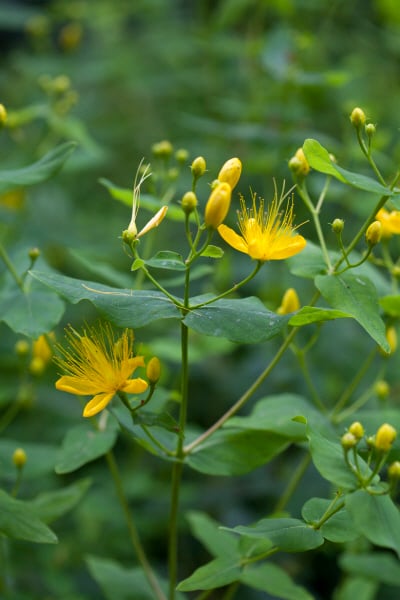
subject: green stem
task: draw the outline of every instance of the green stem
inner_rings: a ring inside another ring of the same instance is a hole
[[[331,412],[331,418],[334,423],[335,420],[335,416],[343,409],[363,378],[369,369],[375,356],[378,348],[374,347],[365,360],[351,382],[346,388]]]
[[[321,248],[323,256],[329,272],[333,269],[325,241],[319,218],[319,213],[321,202],[318,203],[318,208],[315,208],[309,196],[307,189],[303,186],[298,186],[298,192],[304,203],[311,214],[317,234],[318,238]]]
[[[286,350],[290,345],[297,332],[297,328],[293,328],[279,349],[274,357],[268,365],[255,381],[229,410],[208,429],[192,442],[184,447],[183,451],[185,455],[189,454],[193,449],[202,443],[216,431],[222,427],[225,423],[243,407],[273,370]]]
[[[307,452],[299,463],[290,479],[288,484],[286,488],[277,503],[273,511],[275,514],[283,511],[295,491],[306,471],[311,461],[311,455]]]
[[[171,451],[155,438],[149,430],[147,426],[143,424],[140,424],[140,426],[144,432],[153,443],[156,446],[166,455],[171,457],[175,456],[175,452]]]
[[[326,413],[327,409],[321,400],[312,380],[305,357],[305,352],[297,348],[292,348],[298,360],[305,381],[309,390],[312,400],[316,407],[320,409],[322,413]]]
[[[21,291],[24,291],[23,282],[23,281],[19,276],[10,258],[3,245],[0,242],[0,256],[2,259],[8,270],[14,279]]]
[[[197,305],[190,306],[190,310],[194,310],[200,308],[204,306],[212,303],[234,292],[254,278],[257,273],[260,269],[264,262],[258,261],[256,266],[254,270],[244,279],[240,282],[236,284],[229,289],[217,296],[211,299]]]
[[[335,506],[338,500],[338,497],[335,497],[327,509],[318,522],[313,525],[313,528],[316,530],[320,529],[324,523],[329,520],[332,516],[338,512],[344,507],[345,503],[346,502],[342,501],[338,504]]]
[[[162,590],[154,573],[148,561],[139,537],[123,487],[121,477],[112,451],[108,451],[105,456],[114,484],[118,499],[123,511],[128,529],[132,545],[136,553],[138,559],[143,569],[147,579],[154,593],[157,600],[167,600],[166,596]]]
[[[370,149],[366,145],[361,135],[361,128],[357,128],[357,138],[361,149],[363,153],[366,157],[371,167],[382,185],[386,186],[386,183],[379,170],[375,162],[372,157]]]

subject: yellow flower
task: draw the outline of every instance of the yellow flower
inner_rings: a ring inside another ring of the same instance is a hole
[[[261,261],[286,259],[300,252],[306,246],[306,240],[299,234],[293,235],[295,228],[292,224],[293,220],[293,203],[288,204],[283,214],[279,212],[280,206],[283,199],[278,200],[276,194],[268,210],[264,211],[264,202],[261,198],[258,209],[256,203],[256,194],[252,194],[252,208],[248,209],[242,196],[241,200],[241,209],[238,213],[238,223],[242,235],[238,235],[235,231],[222,223],[218,228],[218,232],[227,243],[237,250],[247,254],[252,258]]]
[[[78,395],[93,395],[93,397],[86,405],[83,412],[83,417],[90,417],[98,413],[106,407],[118,391],[129,393],[142,393],[148,388],[148,383],[141,378],[129,379],[137,367],[145,366],[143,356],[133,356],[134,332],[126,328],[120,338],[116,340],[110,324],[97,327],[88,327],[81,336],[71,328],[66,332],[69,344],[68,350],[58,345],[61,355],[56,360],[57,364],[62,368],[65,374],[55,384],[58,390]]]
[[[383,208],[378,211],[376,215],[376,220],[380,222],[382,226],[381,233],[382,237],[390,238],[394,234],[400,234],[400,211],[392,211],[390,212]]]

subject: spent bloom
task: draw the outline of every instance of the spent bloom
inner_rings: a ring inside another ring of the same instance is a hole
[[[138,233],[136,221],[140,203],[140,195],[141,187],[146,179],[151,176],[149,169],[149,165],[146,165],[138,182],[138,176],[142,166],[142,160],[138,168],[135,178],[133,190],[132,215],[131,220],[129,224],[128,229],[123,232],[123,239],[128,242],[138,239],[153,228],[158,226],[164,218],[168,210],[168,206],[162,206],[159,210]]]
[[[55,384],[57,389],[69,393],[79,395],[94,395],[86,405],[83,412],[83,417],[90,417],[98,413],[106,407],[118,391],[134,394],[143,393],[148,387],[148,383],[142,378],[130,378],[136,368],[144,366],[144,356],[135,356],[133,350],[134,334],[132,330],[126,329],[117,340],[109,323],[95,327],[88,327],[81,335],[71,328],[66,331],[69,348],[65,348],[59,345],[60,356],[56,358],[56,362],[65,374],[60,377]]]
[[[266,212],[264,208],[264,202],[261,198],[257,207],[256,194],[252,194],[252,207],[248,209],[242,196],[241,199],[241,209],[238,213],[238,223],[241,235],[237,234],[234,230],[223,224],[218,227],[218,232],[227,243],[237,250],[247,254],[252,258],[260,261],[279,260],[291,257],[303,250],[306,244],[305,238],[298,234],[293,235],[296,228],[293,224],[293,202],[288,203],[284,212],[279,210],[285,195],[278,200],[276,192],[274,198]]]
[[[376,220],[380,222],[382,227],[381,232],[382,237],[388,238],[395,234],[400,234],[400,211],[393,211],[389,212],[387,209],[381,208],[376,215]]]

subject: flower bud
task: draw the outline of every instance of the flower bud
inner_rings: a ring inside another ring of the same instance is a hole
[[[294,288],[288,288],[284,294],[280,307],[277,309],[277,313],[283,315],[289,314],[296,311],[300,309],[300,301],[296,291]]]
[[[192,174],[194,179],[196,180],[202,176],[203,176],[206,170],[206,163],[205,159],[201,156],[199,156],[192,162],[191,167]]]
[[[156,158],[161,158],[165,159],[170,157],[173,151],[173,147],[171,143],[167,140],[164,140],[154,144],[153,145],[151,149],[153,154]]]
[[[366,117],[364,112],[361,108],[357,107],[355,108],[354,108],[350,116],[350,120],[353,126],[357,129],[365,125],[366,119]]]
[[[388,383],[384,380],[379,380],[375,383],[374,387],[374,391],[376,394],[379,400],[384,400],[389,395],[390,391],[390,387]]]
[[[21,448],[17,448],[14,452],[12,456],[12,460],[14,465],[19,469],[20,469],[26,464],[27,458],[26,452]]]
[[[387,328],[386,333],[386,338],[390,347],[390,352],[393,353],[396,351],[397,347],[397,334],[396,329],[392,326],[391,326]]]
[[[358,440],[359,440],[363,437],[365,432],[364,428],[360,422],[357,421],[352,423],[348,429],[349,433],[351,433]]]
[[[220,183],[211,193],[205,208],[205,222],[206,226],[213,229],[217,229],[219,225],[223,222],[229,210],[231,199],[231,188],[228,183]]]
[[[376,220],[371,223],[368,228],[365,235],[366,239],[369,246],[374,246],[380,242],[382,235],[382,225],[380,221]]]
[[[7,118],[7,112],[3,104],[0,104],[0,128],[4,126],[6,124]]]
[[[147,366],[146,371],[146,375],[149,381],[153,385],[157,383],[160,377],[161,371],[161,367],[160,360],[156,357],[152,357],[148,363]]]
[[[198,202],[197,198],[194,192],[190,191],[187,191],[182,198],[181,203],[182,208],[184,212],[188,215],[194,211],[197,206]]]
[[[332,222],[332,231],[336,234],[341,234],[344,228],[344,220],[337,218]]]
[[[44,372],[46,368],[46,362],[40,357],[34,357],[31,361],[29,365],[29,371],[32,375],[36,377],[40,377]]]
[[[178,163],[182,164],[186,163],[189,157],[189,153],[186,149],[180,148],[182,149],[178,149],[175,154],[175,159],[176,159]]]
[[[352,433],[348,432],[347,432],[341,436],[341,444],[343,448],[343,449],[348,450],[356,446],[358,440],[357,439]]]
[[[53,88],[53,92],[60,95],[63,94],[70,89],[71,85],[71,81],[69,77],[66,75],[60,75],[56,77],[55,77],[52,82]]]
[[[376,128],[374,124],[370,123],[366,125],[365,128],[366,133],[369,138],[372,138],[376,131]]]
[[[59,44],[62,50],[66,52],[70,52],[74,50],[79,46],[82,39],[83,33],[83,29],[81,24],[77,22],[70,22],[65,25],[61,30],[59,34]]]
[[[39,248],[35,247],[34,247],[30,249],[28,253],[29,258],[33,261],[36,261],[40,255],[40,251]]]
[[[390,450],[393,443],[397,435],[397,432],[395,428],[389,424],[385,423],[385,424],[381,425],[376,434],[375,439],[375,448],[380,451],[386,452]]]
[[[20,357],[24,357],[28,355],[30,351],[30,344],[25,340],[21,340],[16,341],[14,348],[16,354]]]
[[[179,176],[179,169],[175,167],[171,167],[173,168],[168,169],[167,173],[167,177],[169,181],[175,181]]]
[[[226,161],[219,172],[217,179],[222,183],[228,183],[233,190],[239,180],[241,174],[242,168],[242,164],[239,158],[232,158]]]
[[[389,479],[393,480],[397,480],[400,479],[400,461],[395,461],[389,465],[388,469],[388,473]]]
[[[302,148],[298,148],[293,157],[289,161],[288,165],[293,174],[297,177],[303,178],[307,176],[310,170],[310,167]]]

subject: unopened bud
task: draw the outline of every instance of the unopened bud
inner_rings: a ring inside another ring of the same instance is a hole
[[[289,314],[296,311],[300,309],[300,301],[297,293],[294,288],[289,288],[285,292],[280,306],[277,311],[278,314],[284,315]]]
[[[189,157],[189,152],[185,149],[181,148],[183,149],[178,149],[175,154],[175,159],[176,159],[178,163],[182,164],[186,163]]]
[[[152,357],[154,358],[151,358],[147,365],[146,371],[146,375],[150,383],[153,384],[157,383],[160,377],[161,371],[161,367],[160,360],[156,357]]]
[[[361,108],[357,107],[355,108],[354,108],[350,116],[350,120],[353,126],[357,129],[365,125],[366,119],[366,117],[364,112]]]
[[[368,245],[374,246],[380,242],[382,235],[382,225],[380,221],[376,220],[371,223],[368,228],[365,235]]]
[[[365,128],[366,133],[369,138],[372,138],[376,131],[376,128],[374,124],[370,123],[366,125]]]
[[[346,450],[350,449],[356,446],[357,442],[357,438],[351,433],[349,432],[344,433],[341,438],[341,443],[342,447]]]
[[[20,469],[26,464],[27,458],[26,452],[21,448],[17,448],[14,452],[12,456],[12,460],[14,465],[19,469]]]
[[[213,229],[217,229],[219,225],[223,222],[229,210],[231,199],[231,188],[228,183],[220,183],[211,193],[205,208],[205,222],[206,226]]]
[[[153,144],[152,148],[152,152],[155,157],[158,158],[163,158],[165,159],[170,157],[173,151],[173,147],[171,143],[167,140],[164,140],[157,143]]]
[[[6,124],[7,118],[7,113],[6,109],[3,104],[0,104],[0,128],[4,126]]]
[[[386,333],[386,338],[390,347],[390,352],[393,353],[396,351],[397,347],[397,334],[396,329],[392,326],[391,326],[387,328]]]
[[[289,161],[288,166],[295,176],[302,178],[306,177],[310,171],[310,167],[302,148],[298,148],[293,157]]]
[[[18,340],[15,344],[14,348],[15,352],[19,357],[23,357],[29,354],[30,350],[30,344],[25,340]]]
[[[206,170],[206,163],[205,159],[201,156],[199,156],[192,162],[191,167],[192,174],[194,179],[196,180],[202,176],[203,176]]]
[[[397,480],[400,479],[400,461],[395,461],[389,465],[388,469],[388,473],[389,479],[393,480]]]
[[[37,377],[41,376],[44,372],[46,368],[46,362],[40,357],[34,357],[30,363],[29,366],[29,371],[33,376],[37,376]]]
[[[358,440],[359,440],[363,437],[365,432],[364,428],[360,422],[357,421],[352,423],[348,429],[349,433],[351,433]]]
[[[171,167],[173,168],[168,169],[167,173],[167,177],[169,181],[175,181],[179,176],[179,169],[175,167]]]
[[[375,439],[375,448],[380,451],[386,452],[390,450],[395,439],[397,435],[397,432],[395,428],[389,424],[385,423],[385,424],[381,425],[376,434]]]
[[[242,164],[239,158],[232,158],[226,161],[219,172],[217,179],[222,183],[228,183],[233,190],[239,180],[241,174],[242,168]]]
[[[379,400],[383,400],[386,399],[390,392],[390,387],[388,383],[384,380],[379,380],[375,383],[374,387],[374,391],[376,394]]]
[[[190,191],[188,191],[183,196],[181,201],[181,205],[183,210],[187,215],[193,212],[197,206],[198,202],[197,197],[194,192]]]
[[[340,219],[341,218],[336,218],[332,223],[332,231],[336,234],[341,234],[344,228],[344,220]]]
[[[30,249],[28,253],[29,258],[33,261],[36,261],[38,257],[39,257],[41,252],[40,252],[39,248],[35,247],[34,247]]]

